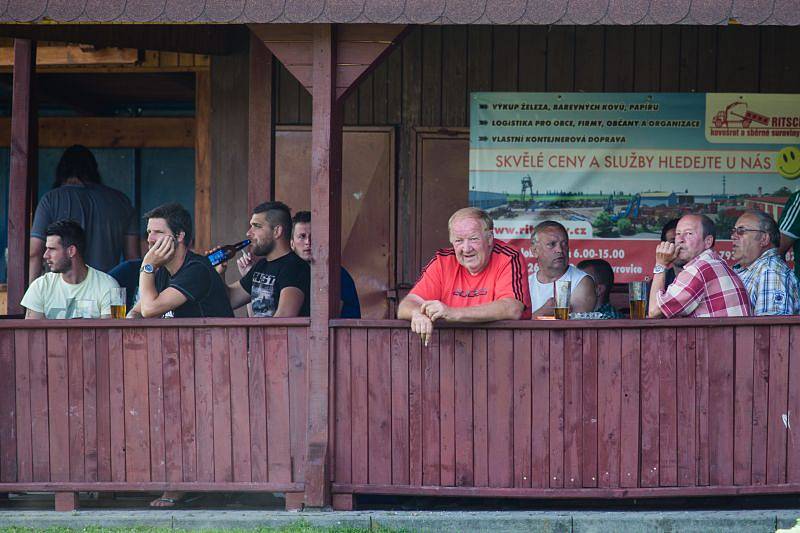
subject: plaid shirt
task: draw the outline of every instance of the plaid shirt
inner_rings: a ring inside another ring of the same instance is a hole
[[[742,281],[714,250],[706,250],[686,264],[683,270],[669,287],[656,295],[658,305],[665,317],[670,318],[678,316],[709,317],[751,316],[750,300]]]
[[[791,315],[800,314],[800,290],[797,279],[794,274],[780,256],[777,248],[771,248],[765,252],[748,267],[734,266],[734,270],[742,280],[748,292],[754,315]]]

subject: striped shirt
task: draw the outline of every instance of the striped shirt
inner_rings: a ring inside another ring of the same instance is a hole
[[[797,277],[800,277],[800,191],[792,194],[784,206],[781,216],[778,223],[780,233],[794,240],[793,249],[795,260],[794,270]]]
[[[424,300],[438,300],[450,307],[467,307],[487,304],[505,298],[515,299],[523,303],[525,307],[521,318],[531,318],[531,306],[524,261],[520,249],[495,239],[488,265],[480,272],[474,275],[458,262],[453,248],[438,250],[430,262],[426,265],[411,292]]]
[[[687,263],[670,286],[656,295],[658,306],[666,318],[683,316],[698,317],[719,317],[748,316],[752,315],[749,296],[741,280],[716,252],[708,249]]]
[[[768,249],[748,267],[734,266],[734,270],[742,280],[748,292],[754,316],[768,315],[793,315],[800,314],[800,289],[797,278],[780,256],[776,248]]]

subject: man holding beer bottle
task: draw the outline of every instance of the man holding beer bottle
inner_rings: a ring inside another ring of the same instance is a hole
[[[253,317],[287,317],[310,316],[310,265],[293,252],[290,247],[290,240],[292,229],[291,211],[283,202],[263,202],[254,208],[250,222],[250,228],[246,235],[251,242],[251,252],[243,255],[236,263],[243,275],[241,280],[227,285],[227,292],[231,306],[235,309],[248,303],[252,304]],[[222,263],[216,268],[221,274],[225,271],[226,263]],[[264,257],[253,265],[252,255]]]
[[[649,317],[654,318],[751,316],[751,306],[748,294],[740,279],[713,248],[715,243],[716,229],[714,222],[705,215],[688,214],[680,219],[676,228],[675,243],[661,242],[656,248],[656,262],[649,302]],[[683,268],[669,287],[665,289],[665,273],[674,264]]]
[[[448,223],[449,235],[452,248],[439,250],[423,270],[417,283],[399,305],[397,318],[411,321],[411,331],[420,335],[423,344],[427,346],[435,320],[458,322],[486,322],[498,320],[513,320],[530,317],[530,298],[525,280],[525,268],[522,254],[517,248],[493,239],[493,221],[484,211],[476,208],[463,208],[453,214]]]

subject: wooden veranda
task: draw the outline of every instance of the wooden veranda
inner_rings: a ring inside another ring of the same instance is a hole
[[[800,73],[788,63],[800,9],[772,9],[772,1],[744,10],[721,0],[694,5],[641,2],[387,2],[376,0],[346,3],[244,3],[168,0],[116,9],[112,3],[85,3],[81,10],[12,2],[0,15],[0,34],[15,38],[9,203],[9,314],[18,316],[26,279],[38,133],[35,98],[37,40],[83,42],[212,54],[210,72],[199,73],[195,130],[198,212],[211,214],[200,238],[226,243],[253,204],[277,196],[279,124],[310,165],[308,199],[314,219],[311,317],[306,319],[225,319],[53,322],[0,320],[0,491],[55,491],[57,509],[74,509],[79,491],[266,491],[287,493],[287,507],[351,509],[358,493],[530,498],[615,498],[800,493],[800,446],[792,420],[800,410],[800,318],[589,322],[506,322],[477,327],[443,326],[426,349],[400,320],[337,320],[343,226],[381,227],[379,258],[366,260],[382,318],[388,318],[432,250],[440,246],[447,214],[466,203],[466,103],[469,90],[800,92]],[[387,205],[377,207],[390,223],[358,220],[341,193],[355,177],[343,176],[343,123],[376,134],[391,157],[375,172]],[[352,248],[369,248],[358,234]]]

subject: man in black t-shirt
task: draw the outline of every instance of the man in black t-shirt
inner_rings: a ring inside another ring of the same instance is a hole
[[[227,298],[224,282],[205,257],[189,251],[188,247],[192,237],[192,224],[190,214],[179,204],[173,203],[160,206],[144,215],[147,222],[147,237],[150,248],[142,261],[139,277],[140,300],[129,314],[134,317],[173,317],[180,318],[203,317],[234,317]]]
[[[250,253],[244,253],[237,263],[240,271],[243,275],[242,279],[227,286],[230,303],[234,309],[248,303],[252,304],[253,317],[285,317],[310,316],[310,269],[309,264],[291,251],[290,242],[292,225],[290,209],[282,202],[266,202],[257,206],[253,211],[247,236],[252,241]],[[251,254],[265,257],[253,265]],[[225,264],[217,269],[224,273]]]
[[[145,214],[147,222],[147,238],[150,249],[142,260],[139,270],[139,301],[129,313],[129,318],[173,317],[178,318],[207,317],[234,317],[228,301],[224,282],[205,257],[187,250],[192,238],[192,223],[190,213],[178,203],[171,203],[160,206]],[[167,491],[150,503],[150,507],[173,507],[184,499],[186,493],[179,491]]]

